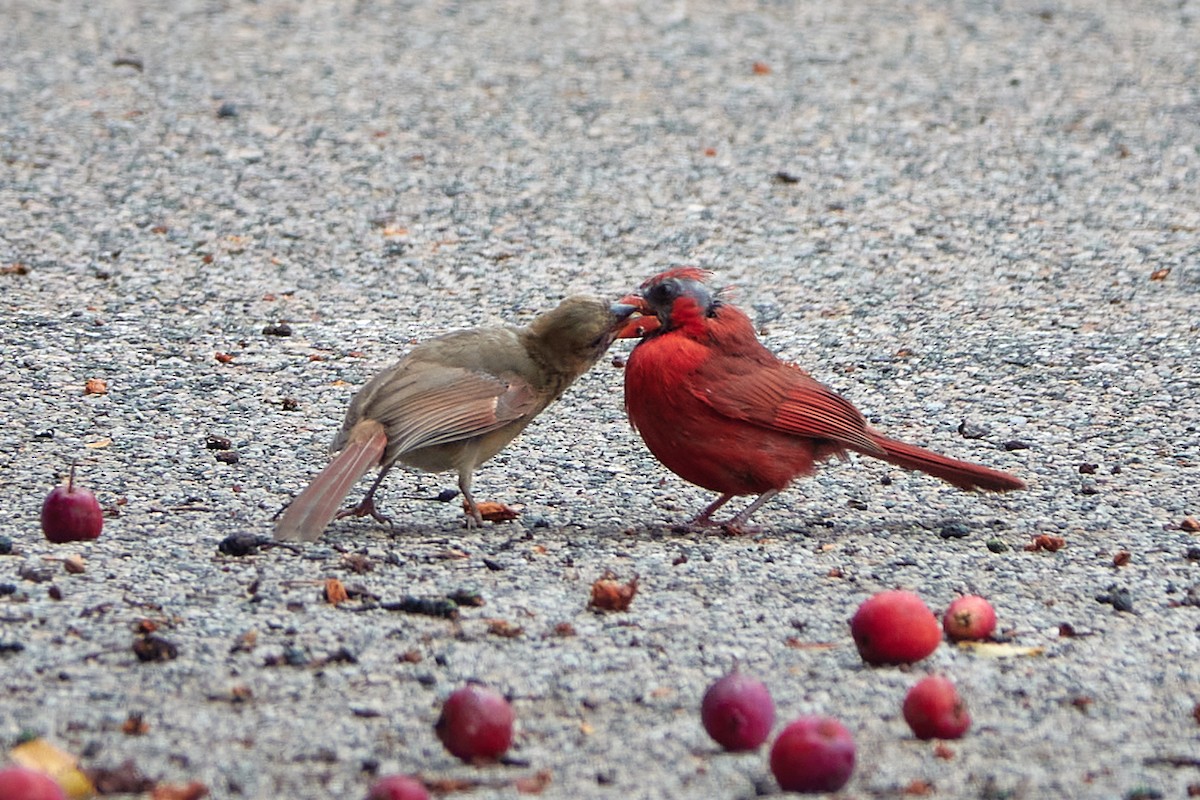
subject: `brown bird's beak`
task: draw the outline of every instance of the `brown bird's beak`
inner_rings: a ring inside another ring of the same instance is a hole
[[[616,338],[640,338],[657,329],[660,325],[659,321],[643,297],[637,294],[630,294],[620,299],[614,307],[626,307],[631,309],[624,322],[618,329]]]
[[[627,302],[630,298],[623,298],[610,306],[611,313],[616,317],[618,321],[624,321],[633,314],[640,311],[639,304]]]

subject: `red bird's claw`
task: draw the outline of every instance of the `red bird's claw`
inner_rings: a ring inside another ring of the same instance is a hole
[[[703,533],[708,532],[715,528],[725,528],[724,524],[711,520],[694,519],[689,521],[672,525],[670,529],[673,533],[682,534],[686,534]]]

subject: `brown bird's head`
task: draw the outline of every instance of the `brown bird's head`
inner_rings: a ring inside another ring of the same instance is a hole
[[[633,306],[642,316],[630,319],[621,328],[618,338],[640,338],[679,327],[688,319],[701,319],[711,316],[720,304],[719,295],[704,284],[711,272],[694,267],[677,267],[654,276],[642,283],[637,293],[621,298],[620,303]]]
[[[555,308],[536,317],[525,331],[526,347],[534,358],[550,370],[573,380],[595,364],[612,343],[625,320],[636,310],[635,306],[622,302],[614,303],[587,296],[573,296],[565,299]]]

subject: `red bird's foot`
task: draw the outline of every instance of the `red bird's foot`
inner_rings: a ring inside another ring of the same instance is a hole
[[[379,523],[385,524],[394,529],[394,523],[392,519],[378,511],[372,498],[369,494],[358,505],[342,510],[336,515],[336,519],[340,519],[351,516],[356,517],[370,516]]]
[[[719,525],[723,534],[732,537],[756,536],[762,533],[763,529],[758,526],[747,526],[733,519]]]
[[[728,502],[735,495],[731,494],[723,494],[708,506],[699,514],[687,523],[686,527],[690,529],[715,527],[721,524],[711,519],[713,514]]]
[[[676,532],[693,532],[711,529],[717,527],[721,527],[723,524],[706,517],[697,517],[683,523],[678,523],[672,526],[672,530]]]

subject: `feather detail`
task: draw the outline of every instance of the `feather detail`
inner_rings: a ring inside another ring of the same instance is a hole
[[[388,442],[382,424],[374,420],[365,420],[354,426],[343,449],[290,505],[275,524],[275,539],[291,541],[315,541],[339,512],[342,502],[359,479],[370,469],[379,463]]]
[[[902,468],[920,471],[938,478],[966,491],[977,489],[994,492],[1004,492],[1026,488],[1025,482],[1009,474],[979,465],[947,457],[920,447],[895,440],[871,430],[871,437],[884,452],[883,459]]]

